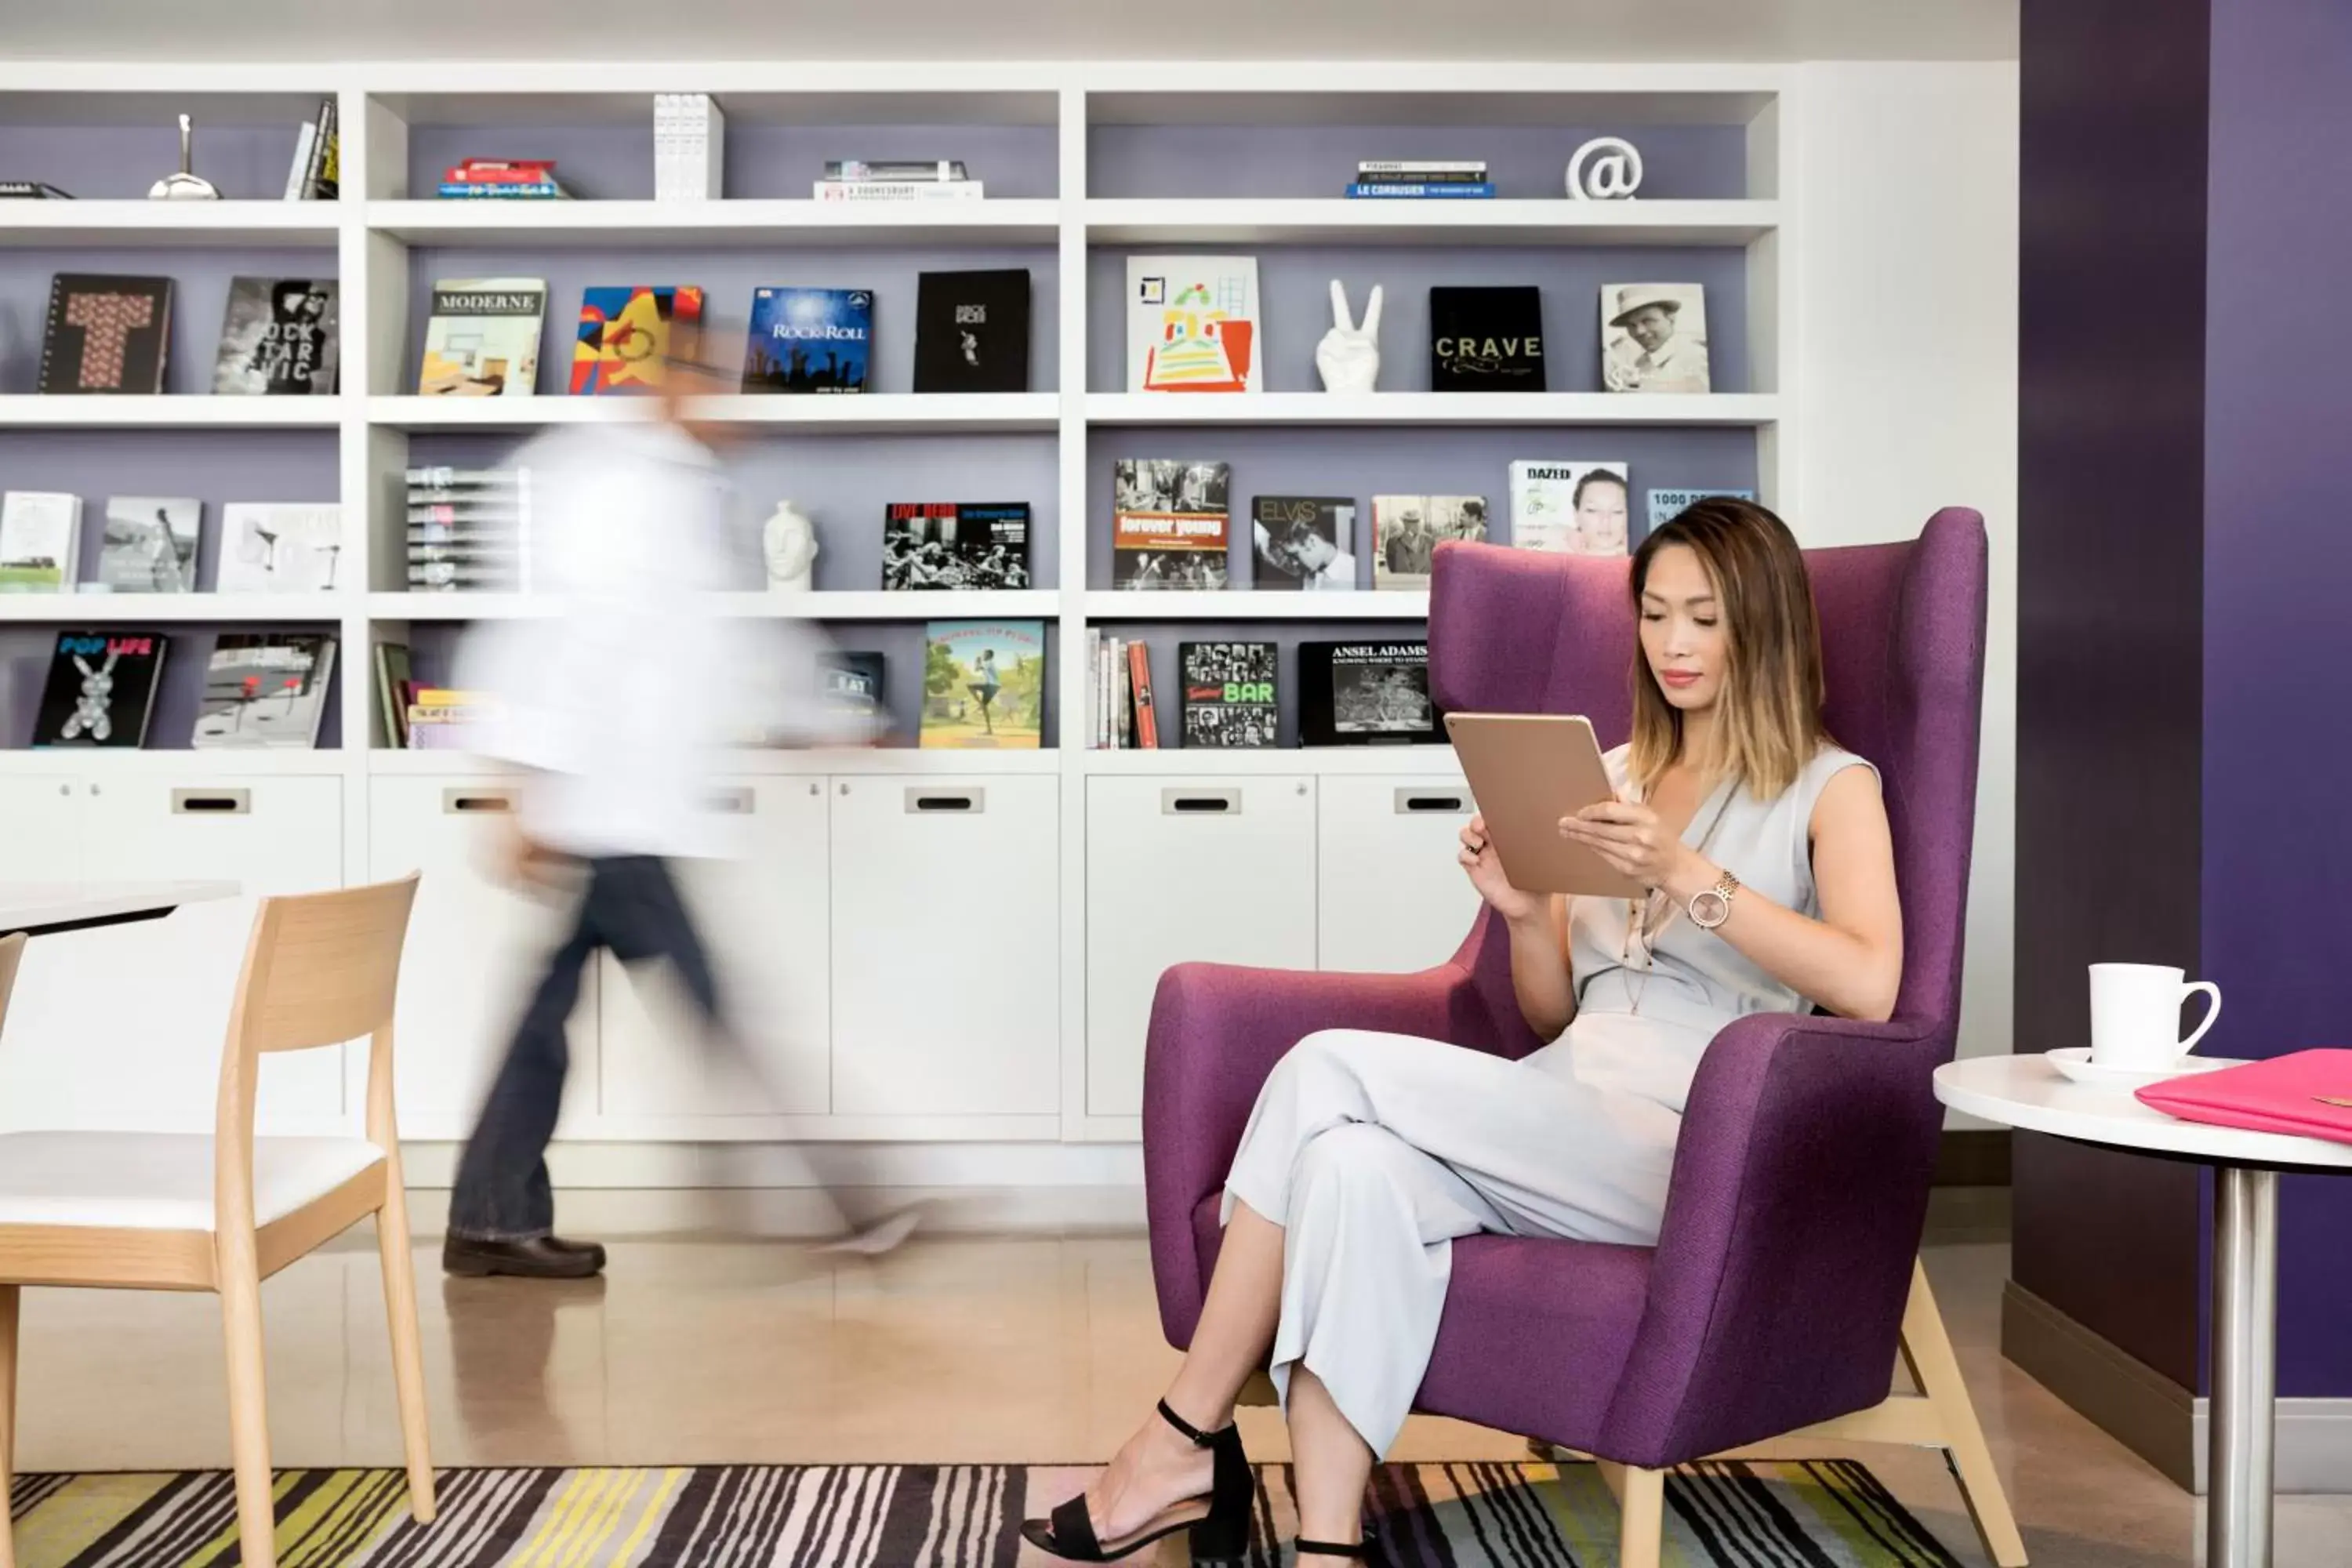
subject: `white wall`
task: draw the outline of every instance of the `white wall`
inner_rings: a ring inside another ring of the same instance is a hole
[[[1797,320],[1788,332],[1800,408],[1792,522],[1806,543],[1870,542],[1907,537],[1941,504],[1968,504],[1985,514],[1991,547],[1990,625],[1983,737],[1960,1045],[1962,1054],[1997,1054],[2011,1049],[2014,821],[2017,496],[2018,70],[2014,61],[1974,63],[1816,63],[1801,68],[1788,195],[1801,213]]]

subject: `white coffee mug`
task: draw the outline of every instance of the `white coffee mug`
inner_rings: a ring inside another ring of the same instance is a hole
[[[2092,1022],[2092,1061],[2098,1066],[2131,1070],[2158,1070],[2171,1066],[2193,1048],[2219,1017],[2222,997],[2212,983],[2187,983],[2181,968],[2130,963],[2100,963],[2089,965]],[[2202,1021],[2185,1041],[2180,1037],[2180,1005],[2191,994],[2206,993],[2210,1004]]]

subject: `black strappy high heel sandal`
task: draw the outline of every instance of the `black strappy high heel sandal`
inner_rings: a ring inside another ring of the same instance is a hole
[[[1230,1424],[1215,1433],[1203,1433],[1181,1418],[1162,1400],[1157,1407],[1160,1416],[1197,1447],[1210,1449],[1214,1463],[1210,1494],[1171,1505],[1140,1530],[1105,1544],[1096,1538],[1084,1492],[1055,1508],[1047,1521],[1024,1521],[1022,1532],[1028,1542],[1057,1558],[1079,1563],[1107,1563],[1125,1558],[1180,1531],[1189,1531],[1193,1568],[1238,1563],[1247,1549],[1255,1485],[1237,1426]],[[1192,1511],[1205,1502],[1205,1511]]]
[[[1322,1556],[1357,1560],[1364,1560],[1367,1549],[1363,1543],[1345,1544],[1299,1539],[1293,1542],[1293,1551],[1297,1557]]]

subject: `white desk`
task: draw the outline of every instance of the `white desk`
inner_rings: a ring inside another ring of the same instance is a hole
[[[239,885],[231,881],[208,880],[141,883],[39,884],[0,883],[0,936],[20,931],[36,936],[79,929],[163,918],[183,904],[236,898]]]
[[[1936,1073],[1936,1092],[1947,1106],[1998,1123],[2111,1148],[2213,1165],[2216,1174],[2207,1568],[2270,1568],[2272,1552],[2277,1173],[2284,1171],[2352,1173],[2352,1144],[2184,1122],[2142,1104],[2128,1088],[2068,1081],[2038,1055],[1976,1058],[1948,1064]]]

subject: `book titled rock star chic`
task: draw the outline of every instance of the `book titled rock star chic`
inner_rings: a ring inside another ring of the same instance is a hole
[[[163,392],[173,293],[173,279],[160,277],[59,273],[53,278],[47,315],[37,389],[43,395],[154,395]]]
[[[337,391],[338,331],[337,281],[331,279],[278,279],[240,277],[234,279],[215,363],[214,392],[218,395],[327,395]]]
[[[872,356],[874,298],[871,290],[821,288],[761,287],[754,290],[741,383],[745,394],[857,394],[866,391]]]

